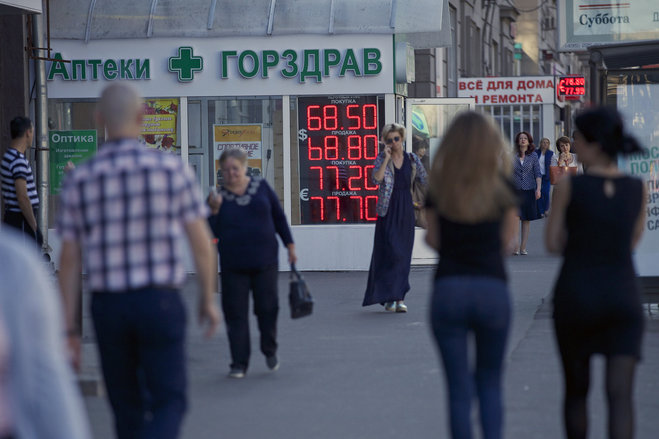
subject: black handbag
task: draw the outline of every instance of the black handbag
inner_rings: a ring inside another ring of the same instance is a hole
[[[289,291],[289,302],[291,310],[291,318],[296,319],[312,314],[313,308],[313,300],[306,282],[301,275],[296,269],[294,264],[291,264],[291,273]]]

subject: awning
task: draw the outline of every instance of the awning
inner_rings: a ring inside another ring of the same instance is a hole
[[[659,41],[655,40],[649,41],[639,41],[602,45],[595,45],[588,48],[592,60],[597,61],[602,60],[607,69],[620,69],[646,66],[659,64]],[[597,59],[598,56],[602,58]]]
[[[29,14],[42,13],[42,0],[0,0],[0,15],[21,14]]]
[[[51,11],[51,38],[91,40],[104,39],[125,39],[171,37],[228,37],[315,34],[396,34],[396,41],[406,41],[415,48],[446,47],[451,41],[447,0],[185,0],[152,0],[148,1],[122,0],[60,0]]]

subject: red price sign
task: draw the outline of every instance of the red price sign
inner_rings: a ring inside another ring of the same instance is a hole
[[[567,99],[578,99],[586,94],[585,87],[585,77],[581,76],[568,76],[564,77],[560,77],[556,88],[557,92],[557,95],[563,97]]]
[[[377,97],[373,96],[349,97],[302,97],[298,99],[298,134],[301,216],[301,224],[345,223],[349,224],[376,221],[377,187],[372,181],[373,163],[379,152],[378,129],[378,114]]]

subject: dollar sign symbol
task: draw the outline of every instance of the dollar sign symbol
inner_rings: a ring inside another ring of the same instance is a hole
[[[302,141],[306,140],[308,138],[307,131],[306,129],[300,129],[298,132],[298,139]]]

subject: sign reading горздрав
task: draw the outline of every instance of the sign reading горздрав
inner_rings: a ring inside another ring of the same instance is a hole
[[[588,46],[596,44],[638,40],[654,40],[659,39],[659,2],[652,0],[605,1],[600,0],[565,0],[557,2],[559,17],[559,46],[564,50],[585,50]]]
[[[96,130],[68,130],[64,131],[49,131],[50,194],[58,194],[60,191],[65,167],[69,161],[76,165],[91,157],[96,153],[97,147],[97,134]]]
[[[113,81],[128,81],[134,83],[144,96],[269,95],[310,95],[356,92],[363,93],[391,93],[393,89],[393,52],[391,36],[372,35],[360,37],[359,46],[355,47],[355,39],[345,35],[319,38],[314,36],[302,39],[291,37],[181,40],[175,39],[140,40],[140,44],[119,40],[100,40],[87,43],[73,40],[56,40],[52,42],[55,60],[47,64],[48,93],[50,98],[96,97],[106,84]]]
[[[555,99],[555,78],[551,76],[539,76],[535,77],[495,77],[459,78],[458,97],[475,97],[476,104],[485,105],[553,104]]]

